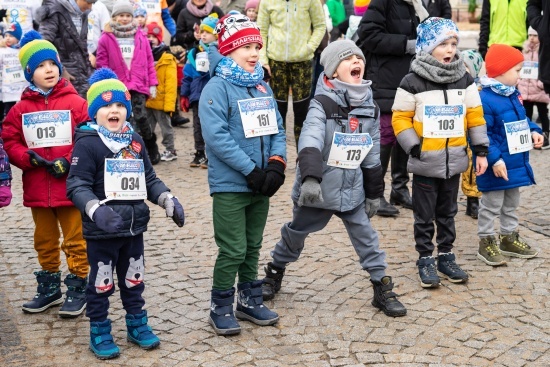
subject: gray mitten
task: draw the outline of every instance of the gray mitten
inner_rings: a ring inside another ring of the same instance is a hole
[[[408,40],[406,46],[406,54],[415,55],[416,53],[416,40]]]
[[[369,218],[371,218],[375,215],[378,210],[380,206],[380,198],[372,199],[366,198],[365,203],[365,210]]]
[[[305,205],[306,206],[321,203],[323,203],[322,190],[319,181],[315,178],[311,177],[307,177],[302,184],[298,204],[300,207]]]

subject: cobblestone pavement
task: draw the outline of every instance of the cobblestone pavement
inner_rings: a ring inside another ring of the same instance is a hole
[[[114,336],[121,349],[121,357],[101,365],[144,366],[307,366],[311,367],[380,365],[437,366],[550,366],[550,257],[549,253],[550,221],[547,214],[550,202],[550,151],[533,151],[531,157],[539,185],[522,189],[521,214],[521,234],[542,251],[536,259],[511,259],[506,267],[492,268],[477,260],[476,221],[464,215],[465,197],[460,197],[459,213],[456,218],[458,237],[455,250],[460,263],[470,274],[470,281],[465,285],[446,282],[438,290],[421,289],[416,273],[411,211],[403,209],[399,219],[372,218],[374,226],[379,232],[382,246],[388,253],[388,274],[394,277],[397,292],[408,309],[407,317],[391,319],[371,306],[372,289],[366,273],[361,270],[343,225],[335,217],[323,231],[310,236],[299,262],[289,265],[282,289],[274,301],[266,303],[281,315],[276,326],[261,327],[242,321],[242,334],[232,337],[217,337],[207,322],[212,271],[217,251],[212,235],[211,206],[205,170],[187,166],[192,158],[192,127],[176,128],[177,160],[155,166],[157,173],[179,197],[186,210],[186,225],[180,229],[164,216],[161,208],[153,207],[149,229],[145,236],[147,269],[145,298],[151,324],[163,342],[159,349],[145,352],[126,341],[123,310],[117,293],[110,299]],[[84,317],[68,320],[59,318],[55,307],[41,314],[29,315],[22,313],[20,306],[34,295],[36,287],[32,271],[38,267],[33,246],[33,226],[30,211],[22,206],[21,173],[15,168],[14,199],[10,207],[0,210],[1,235],[0,244],[0,366],[88,366],[100,364],[88,349],[88,320]],[[290,163],[285,185],[273,199],[260,260],[261,267],[270,259],[269,252],[278,239],[281,225],[291,218],[290,191],[295,170]],[[289,141],[289,162],[295,162],[295,149],[291,135]]]

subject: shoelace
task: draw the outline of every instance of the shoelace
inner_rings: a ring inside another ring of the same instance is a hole
[[[487,244],[485,248],[487,252],[488,252],[490,256],[495,256],[501,253],[497,246],[496,242],[489,242],[491,243]]]
[[[451,269],[452,272],[460,272],[463,270],[455,263],[457,262],[451,261],[447,261],[446,264],[447,267]]]
[[[514,245],[523,249],[530,249],[531,247],[520,237],[518,233],[515,233],[514,236],[514,242],[513,240]]]
[[[423,267],[423,273],[429,277],[437,277],[437,273],[436,268],[434,264],[428,264]]]

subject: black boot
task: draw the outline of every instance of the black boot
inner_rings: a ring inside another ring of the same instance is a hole
[[[395,205],[400,205],[407,209],[412,209],[412,200],[407,185],[409,181],[409,174],[407,170],[408,156],[400,145],[397,142],[392,151],[391,164],[392,188],[390,198],[390,204]]]
[[[153,133],[151,137],[152,138],[146,139],[144,137],[144,140],[148,155],[152,165],[155,165],[159,163],[161,158],[158,147],[157,142],[157,138],[155,133]]]
[[[478,219],[479,202],[478,198],[474,197],[467,197],[467,205],[466,212],[465,214],[473,218],[474,219]]]
[[[383,195],[380,199],[380,207],[378,211],[377,210],[377,215],[382,216],[395,216],[399,215],[399,210],[392,205],[387,202]],[[386,173],[388,168],[392,150],[393,146],[391,145],[380,145],[380,159],[383,172],[383,178]],[[383,179],[382,184],[383,185],[382,192],[385,188],[385,183]]]
[[[397,299],[397,295],[392,291],[394,285],[392,281],[392,278],[388,276],[385,276],[378,282],[371,280],[371,282],[373,285],[374,292],[374,296],[372,301],[372,305],[377,308],[383,311],[387,316],[395,317],[406,316],[407,311],[403,304]]]
[[[59,312],[59,316],[63,318],[73,318],[79,316],[83,312],[86,307],[86,297],[85,293],[87,282],[87,278],[81,278],[73,274],[69,274],[65,279],[64,282],[68,289],[66,293],[66,297],[64,302]]]
[[[227,290],[211,290],[211,303],[209,321],[210,324],[218,335],[233,335],[241,333],[241,328],[236,318],[235,317],[233,308],[235,289],[232,288]]]
[[[262,289],[262,296],[265,301],[273,299],[275,294],[280,290],[285,271],[285,268],[281,268],[275,267],[270,261],[264,268],[266,276],[263,280]]]
[[[293,102],[294,120],[294,132],[296,147],[298,150],[298,143],[302,128],[308,112],[310,99],[308,98],[298,102]]]
[[[48,271],[38,271],[34,273],[38,284],[37,293],[32,300],[22,305],[22,310],[27,313],[37,313],[42,312],[51,307],[62,303],[63,299],[60,287],[61,283],[61,272],[52,273]]]

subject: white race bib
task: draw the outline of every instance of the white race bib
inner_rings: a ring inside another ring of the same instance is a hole
[[[26,80],[20,63],[17,54],[5,54],[2,66],[2,80],[3,86],[12,84],[17,83],[25,82]]]
[[[505,123],[504,122],[504,126],[507,140],[509,152],[510,154],[514,154],[523,152],[531,150],[533,146],[530,129],[527,120],[521,120],[513,122]]]
[[[141,6],[145,9],[147,13],[161,13],[161,11],[160,0],[141,0]]]
[[[520,78],[525,79],[538,79],[538,67],[539,63],[537,62],[528,61],[524,61],[523,66],[520,72]]]
[[[364,158],[373,147],[373,142],[371,136],[367,133],[352,134],[336,132],[334,133],[327,165],[347,169],[355,169],[359,167]]]
[[[279,133],[276,116],[276,107],[274,99],[271,97],[261,97],[257,98],[253,98],[238,101],[239,110],[246,139],[247,138],[274,134]]]
[[[209,70],[209,65],[208,54],[205,52],[200,52],[196,54],[195,62],[196,64],[196,70],[200,72],[208,72]]]
[[[133,38],[117,38],[117,41],[123,57],[125,59],[131,60],[133,57],[135,47],[134,40]]]
[[[45,111],[23,114],[22,118],[23,132],[28,148],[49,147],[71,145],[73,133],[72,126],[71,111],[67,110],[55,110],[53,111]]]
[[[105,195],[108,200],[142,200],[147,199],[147,193],[144,169],[144,164],[142,159],[105,159],[104,182]]]
[[[464,125],[465,105],[424,105],[423,130],[423,137],[428,138],[451,138],[464,136]]]

